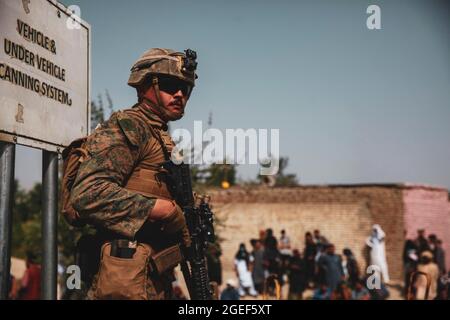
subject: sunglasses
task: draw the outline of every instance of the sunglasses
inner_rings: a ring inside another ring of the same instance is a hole
[[[192,86],[182,81],[172,79],[160,78],[158,81],[159,89],[169,94],[173,95],[179,91],[180,91],[184,94],[182,95],[189,97],[191,93],[192,89]]]

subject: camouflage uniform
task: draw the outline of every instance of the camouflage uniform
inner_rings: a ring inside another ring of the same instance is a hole
[[[72,192],[72,201],[76,210],[82,214],[88,223],[130,239],[134,239],[138,230],[142,227],[155,203],[156,197],[147,196],[128,190],[124,187],[137,163],[142,152],[142,148],[149,140],[153,152],[155,163],[162,163],[164,159],[162,148],[156,139],[152,138],[152,134],[148,128],[148,122],[152,125],[154,129],[159,131],[169,148],[173,147],[173,143],[167,131],[167,125],[155,115],[143,104],[138,104],[134,108],[125,110],[120,113],[114,113],[108,121],[98,129],[88,138],[85,146],[89,153],[89,157],[81,164]]]
[[[166,187],[164,178],[159,176],[161,165],[167,158],[167,152],[171,152],[174,144],[168,133],[167,123],[151,111],[147,102],[138,103],[130,109],[114,113],[109,120],[88,137],[84,145],[87,155],[80,166],[71,193],[70,202],[83,220],[97,229],[99,237],[103,242],[115,239],[127,239],[150,244],[155,251],[159,250],[180,242],[179,237],[170,237],[162,234],[158,222],[149,221],[148,216],[158,198],[173,200]],[[173,269],[157,278],[151,279],[150,299],[170,298]],[[139,175],[140,173],[156,173],[151,175],[155,182],[153,189],[143,190]],[[147,75],[145,70],[137,69],[130,78],[129,85],[139,84]],[[147,59],[173,53],[173,51],[164,49],[152,49],[142,56]],[[174,76],[178,70],[172,66],[167,70],[163,70],[158,73]],[[92,293],[95,289],[97,274],[93,282],[93,286],[88,294],[88,298],[94,298]],[[151,65],[150,74],[155,74],[155,65]],[[132,182],[140,182],[137,189]],[[136,63],[142,63],[145,59],[141,58]],[[192,73],[192,79],[196,73]]]
[[[146,156],[151,157],[150,161],[156,164],[160,164],[165,160],[161,145],[153,136],[148,128],[150,123],[160,134],[170,151],[174,145],[167,131],[167,125],[155,115],[151,113],[144,104],[138,104],[134,108],[113,114],[107,122],[87,139],[85,147],[89,155],[80,166],[74,185],[72,193],[72,202],[75,208],[86,222],[96,227],[99,236],[104,240],[109,240],[122,238],[150,242],[154,239],[159,241],[158,248],[169,244],[163,242],[157,228],[151,231],[151,226],[144,226],[156,201],[156,196],[140,194],[125,187],[128,180],[146,149],[150,149]]]

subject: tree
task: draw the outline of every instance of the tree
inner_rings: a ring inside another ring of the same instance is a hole
[[[222,182],[226,181],[231,186],[235,184],[236,176],[236,169],[234,165],[226,164],[212,164],[208,169],[210,175],[206,182],[206,185],[211,186],[222,186]]]
[[[102,107],[101,104],[96,103],[93,99],[91,102],[91,130],[94,130],[97,126],[98,125],[104,122],[104,112]]]
[[[39,259],[41,256],[41,243],[42,243],[40,214],[41,210],[41,200],[40,196],[41,192],[41,184],[36,184],[31,190],[27,191],[21,188],[17,180],[16,179],[14,186],[13,224],[12,231],[12,255],[25,259],[27,251],[32,251]]]
[[[16,179],[14,187],[15,187],[13,212],[12,255],[24,259],[28,250],[36,254],[39,263],[42,256],[42,236],[41,232],[42,218],[42,205],[41,198],[42,187],[40,183],[36,183],[33,188],[27,191],[21,188]],[[58,214],[58,227],[57,229],[58,237],[57,241],[59,254],[59,262],[65,265],[73,264],[76,244],[79,238],[84,234],[93,232],[87,228],[75,228],[68,225],[60,214]]]
[[[279,186],[294,186],[298,185],[296,174],[287,174],[286,175],[285,170],[287,167],[289,162],[289,158],[287,157],[280,157],[279,162],[279,169],[278,174],[276,178],[276,185]]]
[[[236,166],[229,164],[213,164],[202,168],[195,166],[191,166],[191,174],[193,182],[195,187],[221,187],[223,182],[228,182],[229,186],[235,185],[236,181]]]
[[[97,101],[92,100],[91,103],[91,130],[94,130],[97,126],[98,125],[103,123],[107,117],[108,117],[113,113],[114,109],[113,101],[112,100],[108,90],[105,90],[105,96],[108,104],[107,105],[108,115],[105,114],[105,110],[104,107],[102,94],[99,93],[97,97]]]

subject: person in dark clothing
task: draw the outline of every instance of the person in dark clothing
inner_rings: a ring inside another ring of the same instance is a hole
[[[321,235],[320,230],[316,229],[313,233],[313,238],[316,245],[316,249],[317,251],[315,259],[315,280],[316,284],[320,284],[327,280],[325,280],[325,276],[323,268],[320,267],[318,263],[321,257],[321,256],[325,255],[325,249],[329,242],[325,237]]]
[[[262,228],[259,232],[259,240],[260,240],[262,245],[264,246],[265,244],[266,235],[266,231],[263,229]]]
[[[318,252],[319,251],[324,251],[329,242],[326,237],[322,236],[319,229],[318,231],[317,229],[315,230],[314,231],[314,242],[316,243]]]
[[[404,279],[405,286],[404,287],[403,295],[406,297],[408,289],[410,285],[410,280],[411,274],[417,270],[417,266],[419,258],[418,253],[417,247],[414,241],[409,239],[405,241],[403,252]]]
[[[278,250],[267,250],[267,247],[264,251],[263,260],[264,258],[264,266],[267,271],[268,274],[274,274],[278,276],[282,275],[281,274],[281,258],[279,253]]]
[[[430,251],[430,247],[427,239],[425,236],[425,230],[423,229],[419,229],[417,238],[415,240],[415,244],[417,248],[418,257],[419,256],[420,256],[422,252],[426,251]]]
[[[437,290],[438,294],[436,298],[436,300],[450,300],[449,289],[450,291],[450,272],[447,276],[446,274],[440,276],[438,281]]]
[[[267,248],[274,249],[278,250],[278,242],[276,238],[273,234],[273,230],[269,228],[269,229],[266,230],[266,233],[264,246]]]
[[[442,240],[438,239],[436,235],[432,234],[428,236],[430,251],[433,253],[434,261],[438,266],[439,268],[440,274],[443,275],[446,273],[445,258],[445,252],[443,248],[442,247]]]
[[[324,280],[328,288],[332,291],[334,291],[341,280],[343,279],[344,275],[342,267],[342,261],[340,256],[335,254],[335,247],[332,243],[326,246],[326,254],[321,256],[318,263],[320,269],[323,270]]]
[[[303,297],[303,293],[307,285],[305,267],[305,263],[300,254],[299,250],[295,249],[293,252],[293,256],[290,258],[288,266],[289,288],[288,300],[301,300]]]
[[[230,279],[227,282],[226,287],[222,292],[220,298],[220,300],[240,300],[240,296],[238,291],[236,288],[236,284],[234,280]]]
[[[258,239],[252,239],[251,242],[253,249],[250,256],[251,265],[252,277],[256,291],[260,294],[262,294],[264,289],[265,274],[264,273],[264,250],[261,241]]]
[[[360,275],[359,267],[357,262],[352,252],[348,247],[343,250],[343,254],[345,258],[346,262],[347,276],[347,280],[351,288],[354,289],[359,279]]]
[[[268,273],[276,275],[280,285],[283,285],[282,273],[281,262],[281,255],[278,249],[278,246],[276,238],[273,235],[272,229],[266,229],[266,235],[264,253],[264,264],[266,269]]]
[[[445,279],[446,283],[445,286],[446,284],[446,298],[449,299],[450,299],[450,270],[447,275],[447,278]]]
[[[281,259],[281,272],[283,276],[286,275],[289,262],[290,259],[292,255],[292,253],[290,241],[290,237],[287,235],[285,229],[281,230],[281,236],[278,242],[278,248],[280,253]]]
[[[317,247],[315,243],[311,233],[307,232],[305,235],[305,247],[303,252],[303,256],[305,263],[305,271],[307,283],[309,285],[314,281],[315,267],[315,259],[317,252]]]
[[[209,280],[215,282],[219,285],[223,284],[222,283],[222,267],[220,257],[222,253],[220,245],[217,241],[213,243],[209,243],[207,248],[206,255],[208,270]]]
[[[417,257],[418,259],[418,250],[416,245],[414,241],[409,239],[408,238],[405,242],[403,252],[403,263],[406,263],[412,259],[413,261],[419,260],[415,258]],[[414,256],[411,255],[413,254]]]
[[[443,248],[442,247],[442,240],[438,239],[436,243],[437,246],[435,252],[435,259],[438,266],[441,274],[444,275],[446,272],[446,265],[445,252]]]

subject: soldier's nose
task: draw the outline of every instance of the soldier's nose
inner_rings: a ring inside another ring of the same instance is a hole
[[[179,89],[176,93],[175,91],[174,97],[181,97],[179,98],[183,97],[183,93],[181,89]]]

